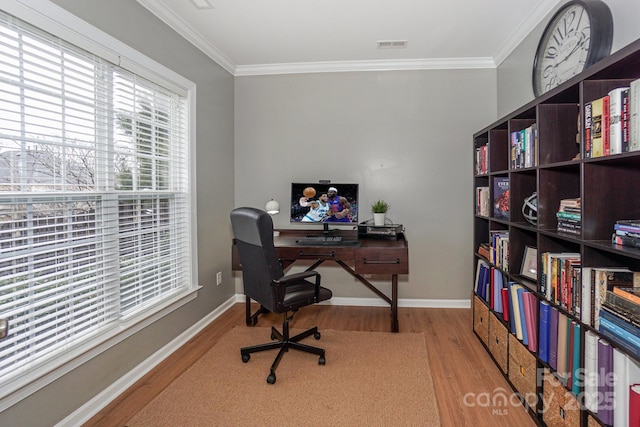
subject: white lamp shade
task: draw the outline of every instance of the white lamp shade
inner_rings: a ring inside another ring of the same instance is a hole
[[[277,214],[279,213],[280,207],[278,202],[272,199],[266,204],[265,208],[267,212],[268,213],[272,215]]]

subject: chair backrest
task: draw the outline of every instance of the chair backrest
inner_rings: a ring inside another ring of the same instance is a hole
[[[234,235],[242,269],[245,294],[271,311],[276,311],[276,297],[272,281],[283,277],[283,270],[278,260],[273,241],[273,224],[271,216],[267,213],[259,209],[248,207],[241,207],[233,210],[230,215]]]

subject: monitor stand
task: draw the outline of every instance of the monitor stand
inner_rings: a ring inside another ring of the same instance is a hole
[[[329,224],[326,222],[324,222],[323,225],[323,235],[325,236],[329,236],[333,234],[337,231],[336,229],[330,230],[329,228]]]

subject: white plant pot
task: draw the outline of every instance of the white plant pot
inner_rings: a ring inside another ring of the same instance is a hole
[[[374,218],[374,225],[377,226],[382,226],[386,223],[385,222],[386,213],[375,213],[373,214]]]

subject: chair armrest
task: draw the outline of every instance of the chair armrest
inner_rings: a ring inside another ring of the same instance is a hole
[[[321,275],[316,271],[310,270],[286,275],[277,280],[273,280],[273,285],[277,287],[278,299],[283,299],[285,290],[288,286],[295,285],[302,285],[313,286],[315,289],[315,301],[318,301],[321,281]],[[305,280],[312,277],[315,277],[315,283]]]
[[[317,271],[309,270],[311,271],[307,271],[286,275],[280,278],[281,279],[274,280],[274,284],[286,286],[292,284],[299,284],[299,282],[307,278],[316,276],[317,278],[321,277]],[[318,283],[319,286],[319,280]]]

